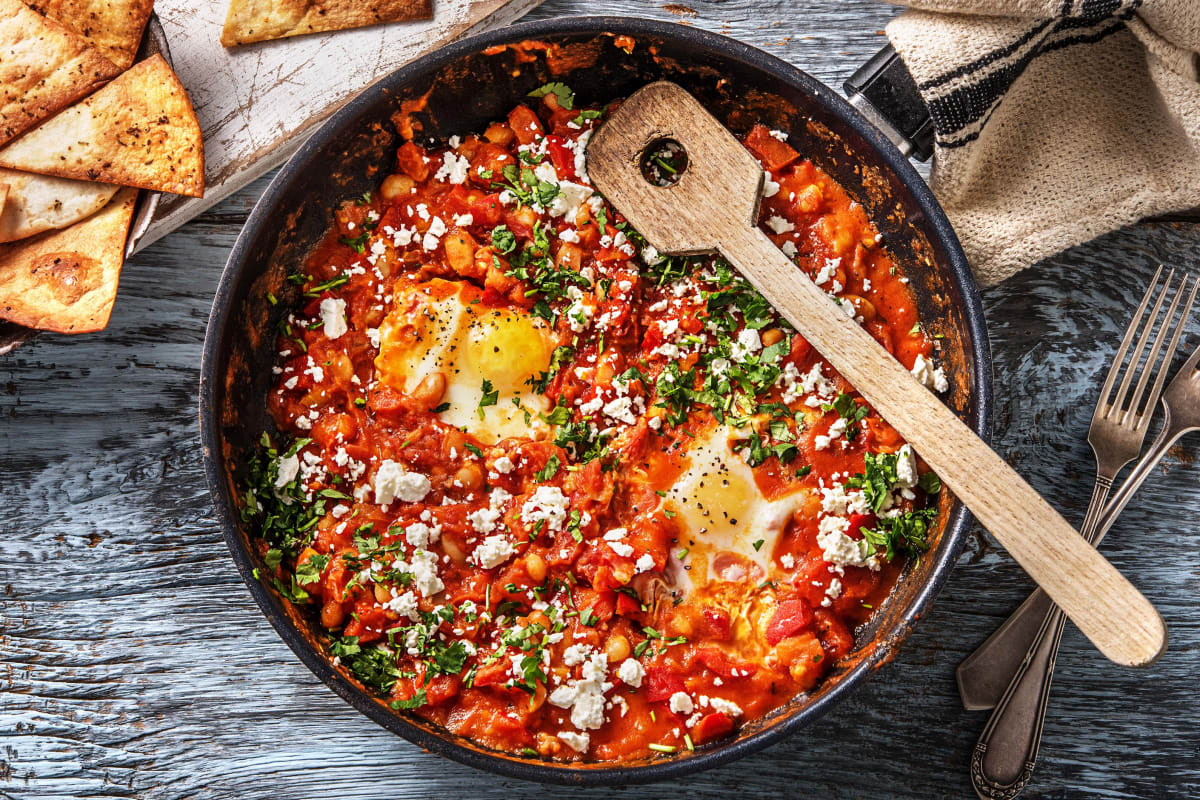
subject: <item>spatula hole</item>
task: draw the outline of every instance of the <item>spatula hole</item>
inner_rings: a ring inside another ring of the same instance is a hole
[[[676,139],[664,138],[653,142],[642,152],[641,169],[645,180],[653,185],[663,187],[675,184],[686,170],[688,166],[688,155],[683,146]]]

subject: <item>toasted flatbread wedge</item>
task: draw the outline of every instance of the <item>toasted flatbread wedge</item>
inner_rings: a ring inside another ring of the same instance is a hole
[[[0,210],[0,243],[22,239],[47,230],[64,228],[89,216],[105,206],[120,187],[116,185],[59,178],[0,168],[0,183],[8,187],[7,201]]]
[[[18,0],[0,0],[0,146],[14,139],[44,119],[92,92],[119,73],[120,69],[78,35],[59,23],[45,18]]]
[[[428,19],[432,17],[432,0],[232,0],[221,36],[221,43],[227,47],[243,44],[325,31],[331,31],[365,26],[388,22]]]
[[[146,24],[153,9],[153,0],[26,0],[29,6],[43,15],[64,25],[82,37],[103,55],[123,70],[131,66],[137,53]]]
[[[24,326],[63,333],[79,333],[103,329],[107,323],[116,294],[127,234],[137,195],[137,189],[122,188],[104,208],[90,217],[61,231],[51,231],[20,241],[0,246],[0,317]]]
[[[0,151],[0,167],[60,177],[103,182],[194,196],[203,196],[204,178],[202,133],[186,92],[162,56],[156,55],[137,64],[85,100],[65,110]]]

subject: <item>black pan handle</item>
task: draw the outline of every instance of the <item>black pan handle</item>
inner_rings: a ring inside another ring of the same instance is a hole
[[[853,74],[842,86],[850,102],[886,135],[903,153],[920,161],[927,161],[932,156],[934,131],[928,109],[918,90],[914,80],[898,54],[889,43]]]

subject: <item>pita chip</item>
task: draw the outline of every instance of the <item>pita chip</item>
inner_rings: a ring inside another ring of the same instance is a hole
[[[120,72],[120,68],[68,28],[37,13],[18,0],[0,0],[0,146],[16,138],[39,122],[95,90]]]
[[[63,333],[79,333],[100,330],[106,326],[116,294],[127,234],[137,195],[137,189],[123,188],[96,214],[64,230],[50,231],[21,241],[0,246],[0,317],[24,326]]]
[[[27,0],[27,4],[36,11],[74,31],[103,55],[123,70],[131,66],[140,45],[144,29],[153,9],[153,0]]]
[[[61,229],[89,216],[105,206],[120,187],[116,185],[51,177],[0,168],[0,185],[7,185],[7,201],[0,209],[0,243],[14,241],[51,229]]]
[[[231,0],[220,43],[227,47],[248,43],[326,31],[332,31],[390,22],[430,19],[432,15],[432,0]]]
[[[96,181],[199,197],[203,195],[204,180],[203,147],[200,128],[186,91],[161,56],[156,55],[137,64],[86,99],[65,110],[0,151],[0,167],[81,180]]]

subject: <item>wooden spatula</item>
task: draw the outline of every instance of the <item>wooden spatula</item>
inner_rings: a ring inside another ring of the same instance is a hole
[[[1012,469],[788,259],[756,226],[764,170],[742,145],[684,89],[667,81],[644,86],[619,106],[591,139],[586,153],[589,178],[661,254],[685,255],[716,251],[728,259],[817,350],[888,420],[1106,657],[1121,665],[1140,666],[1153,662],[1166,647],[1166,628],[1155,608]],[[664,140],[675,140],[687,153],[687,165],[672,186],[652,185],[642,174],[643,155]]]

